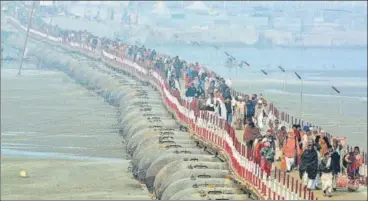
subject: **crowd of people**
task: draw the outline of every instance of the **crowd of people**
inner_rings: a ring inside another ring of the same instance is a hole
[[[326,137],[323,130],[319,132],[311,127],[304,126],[302,130],[300,125],[293,125],[291,131],[287,131],[285,126],[278,125],[278,121],[275,121],[276,130],[269,129],[265,136],[260,134],[259,130],[252,121],[248,121],[244,133],[243,139],[251,153],[248,157],[252,158],[256,163],[260,164],[262,170],[269,176],[271,173],[272,162],[281,161],[281,168],[287,172],[298,170],[300,179],[302,179],[307,188],[312,190],[321,189],[325,196],[331,197],[333,192],[339,187],[342,188],[345,184],[347,189],[353,191],[359,187],[359,169],[363,162],[359,147],[354,147],[353,151],[347,151],[342,140],[337,138],[331,140]],[[276,151],[281,151],[282,156],[277,156]],[[338,186],[338,179],[339,178],[340,183]]]
[[[304,126],[302,129],[300,125],[293,125],[292,129],[288,133],[284,127],[282,127],[276,132],[276,137],[278,141],[279,147],[282,153],[281,164],[281,168],[285,169],[288,172],[295,170],[299,170],[299,175],[309,189],[321,189],[326,196],[332,196],[332,192],[336,190],[339,177],[345,177],[344,174],[347,174],[347,188],[350,190],[356,190],[359,185],[359,168],[362,164],[362,156],[361,158],[359,147],[355,147],[353,151],[348,152],[344,145],[344,141],[337,138],[330,139],[325,136],[325,132],[323,130],[319,132],[312,127]]]
[[[318,131],[310,126],[293,125],[290,130],[277,119],[273,119],[268,107],[268,103],[262,94],[257,94],[234,97],[231,92],[231,80],[220,77],[197,63],[193,64],[185,61],[176,56],[160,55],[153,49],[147,48],[143,45],[128,45],[117,39],[99,38],[86,31],[62,30],[56,26],[51,26],[47,24],[38,22],[35,28],[42,29],[57,37],[61,37],[64,42],[78,42],[94,49],[99,48],[122,58],[128,58],[148,68],[159,70],[167,79],[170,87],[178,91],[185,90],[184,95],[190,101],[197,101],[198,109],[214,113],[225,120],[236,129],[244,131],[243,140],[248,149],[247,156],[261,166],[267,175],[271,175],[272,164],[276,161],[281,161],[281,168],[288,172],[298,170],[300,175],[309,189],[322,189],[326,196],[331,196],[333,191],[336,190],[338,177],[347,172],[348,179],[354,181],[359,177],[359,168],[362,164],[359,147],[355,147],[353,152],[346,152],[342,142],[337,139],[330,140],[325,136],[323,131]],[[24,19],[21,23],[26,23],[23,14],[18,12],[20,19]],[[349,188],[355,190],[357,184],[353,182]],[[319,181],[323,181],[320,187]]]

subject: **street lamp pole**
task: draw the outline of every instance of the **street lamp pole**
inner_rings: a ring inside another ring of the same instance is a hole
[[[341,93],[336,87],[332,86],[332,89],[339,95],[340,95],[339,98],[340,99],[339,102],[339,113],[341,117],[342,114],[342,96],[340,94]]]
[[[303,116],[303,80],[300,75],[296,72],[294,72],[297,77],[301,82],[300,97],[300,120],[302,120]]]
[[[269,74],[267,72],[262,69],[261,68],[261,72],[265,75],[267,76]]]
[[[285,69],[280,66],[277,67],[284,73],[284,77],[283,88],[284,92],[286,92],[286,82],[287,74],[284,72],[286,72]]]

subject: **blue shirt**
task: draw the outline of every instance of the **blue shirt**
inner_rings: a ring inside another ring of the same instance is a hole
[[[247,112],[247,116],[253,116],[255,111],[255,106],[253,102],[254,101],[248,101],[246,104]]]

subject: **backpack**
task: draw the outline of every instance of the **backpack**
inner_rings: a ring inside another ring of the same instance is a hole
[[[330,173],[331,171],[331,164],[330,167],[325,167],[327,166],[327,162],[324,158],[322,161],[321,159],[321,162],[319,166],[320,173],[321,172],[326,173]]]

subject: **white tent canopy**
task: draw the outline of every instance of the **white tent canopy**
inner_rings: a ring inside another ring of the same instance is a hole
[[[195,1],[195,2],[185,8],[186,9],[190,10],[203,11],[208,11],[209,9],[205,4],[200,1]]]
[[[53,6],[53,1],[40,1],[40,6]]]
[[[164,1],[158,1],[153,7],[153,13],[162,14],[170,14],[170,9],[165,5]]]

